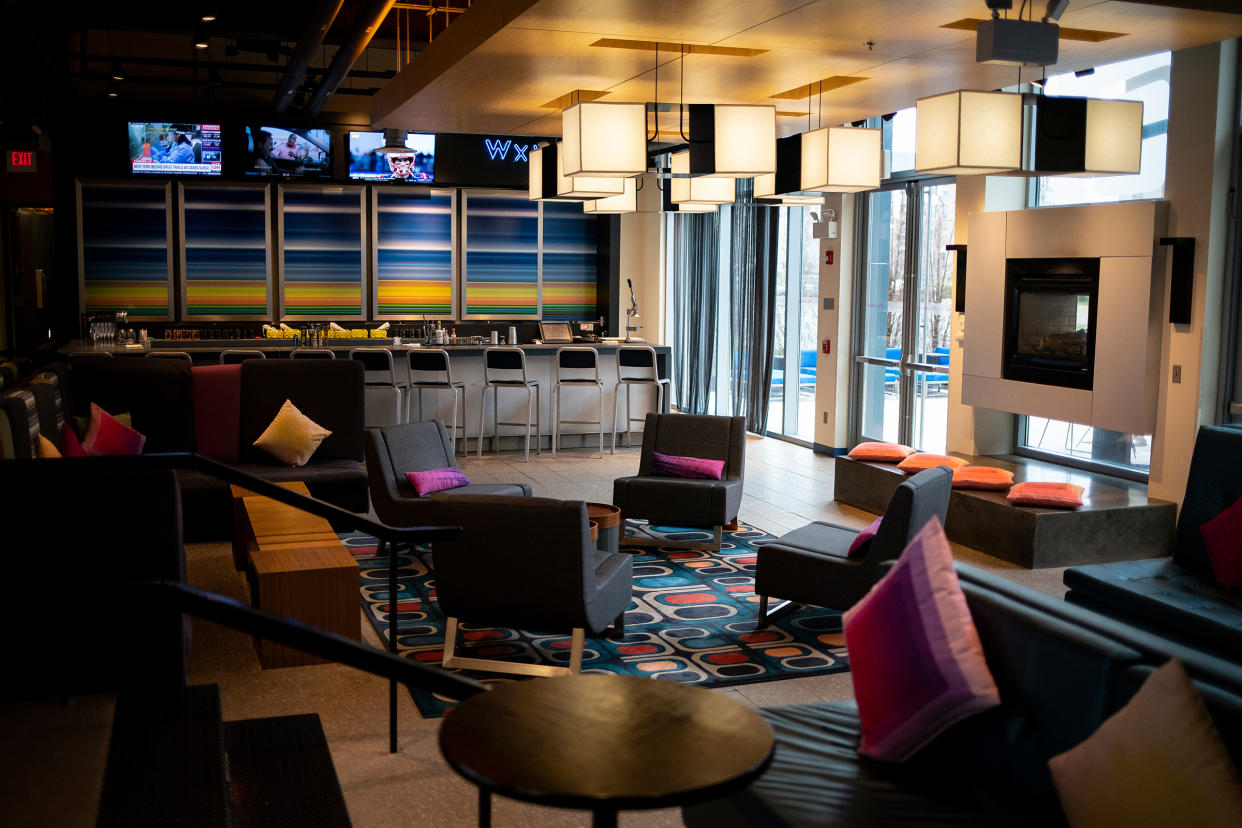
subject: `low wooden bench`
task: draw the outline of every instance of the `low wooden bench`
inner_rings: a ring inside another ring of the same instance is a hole
[[[233,485],[234,511],[234,560],[237,567],[246,571],[253,606],[298,620],[355,639],[360,639],[360,626],[358,566],[325,519]],[[324,663],[324,659],[256,637],[254,642],[263,668],[294,666]],[[309,496],[306,485],[299,481],[279,485]]]
[[[1148,498],[1143,485],[1096,473],[1073,470],[1073,482],[1084,486],[1084,506],[1074,510],[1017,506],[1007,500],[1004,491],[952,490],[945,525],[946,534],[952,541],[1027,568],[1044,568],[1160,557],[1171,554],[1177,507],[1171,502]],[[895,489],[907,476],[894,465],[861,461],[842,456],[835,460],[834,500],[876,514],[882,514]],[[972,464],[1001,467],[1012,471],[1016,481],[1048,479],[1047,473],[1065,474],[1065,467],[1026,458],[959,456]]]

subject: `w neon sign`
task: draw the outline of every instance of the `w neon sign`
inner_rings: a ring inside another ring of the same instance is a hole
[[[535,145],[531,144],[519,144],[510,139],[494,139],[486,138],[484,142],[489,159],[493,161],[501,161],[510,160],[516,163],[528,163],[527,152]]]

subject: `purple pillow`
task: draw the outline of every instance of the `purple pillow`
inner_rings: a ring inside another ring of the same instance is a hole
[[[653,474],[660,476],[706,479],[721,479],[726,461],[701,458],[667,455],[657,452],[653,452]]]
[[[436,492],[462,487],[469,484],[469,480],[457,468],[447,467],[439,469],[414,472],[409,472],[405,475],[419,496],[424,496]]]
[[[850,545],[847,554],[847,558],[861,557],[865,552],[871,541],[877,533],[883,518],[881,517],[873,521],[870,525],[863,529]]]

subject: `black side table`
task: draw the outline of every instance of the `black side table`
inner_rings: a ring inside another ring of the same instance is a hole
[[[440,731],[440,748],[450,767],[479,787],[479,825],[490,826],[492,792],[543,805],[592,810],[595,826],[615,826],[618,810],[672,807],[719,798],[751,782],[768,767],[775,743],[769,726],[752,708],[711,690],[659,680],[599,675],[576,675],[503,684],[468,699],[449,713]]]

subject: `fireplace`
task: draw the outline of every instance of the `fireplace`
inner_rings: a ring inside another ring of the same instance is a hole
[[[1099,258],[1006,259],[1006,280],[1002,375],[1005,379],[1081,389],[1092,389],[1096,334],[1097,300],[1100,266]]]

